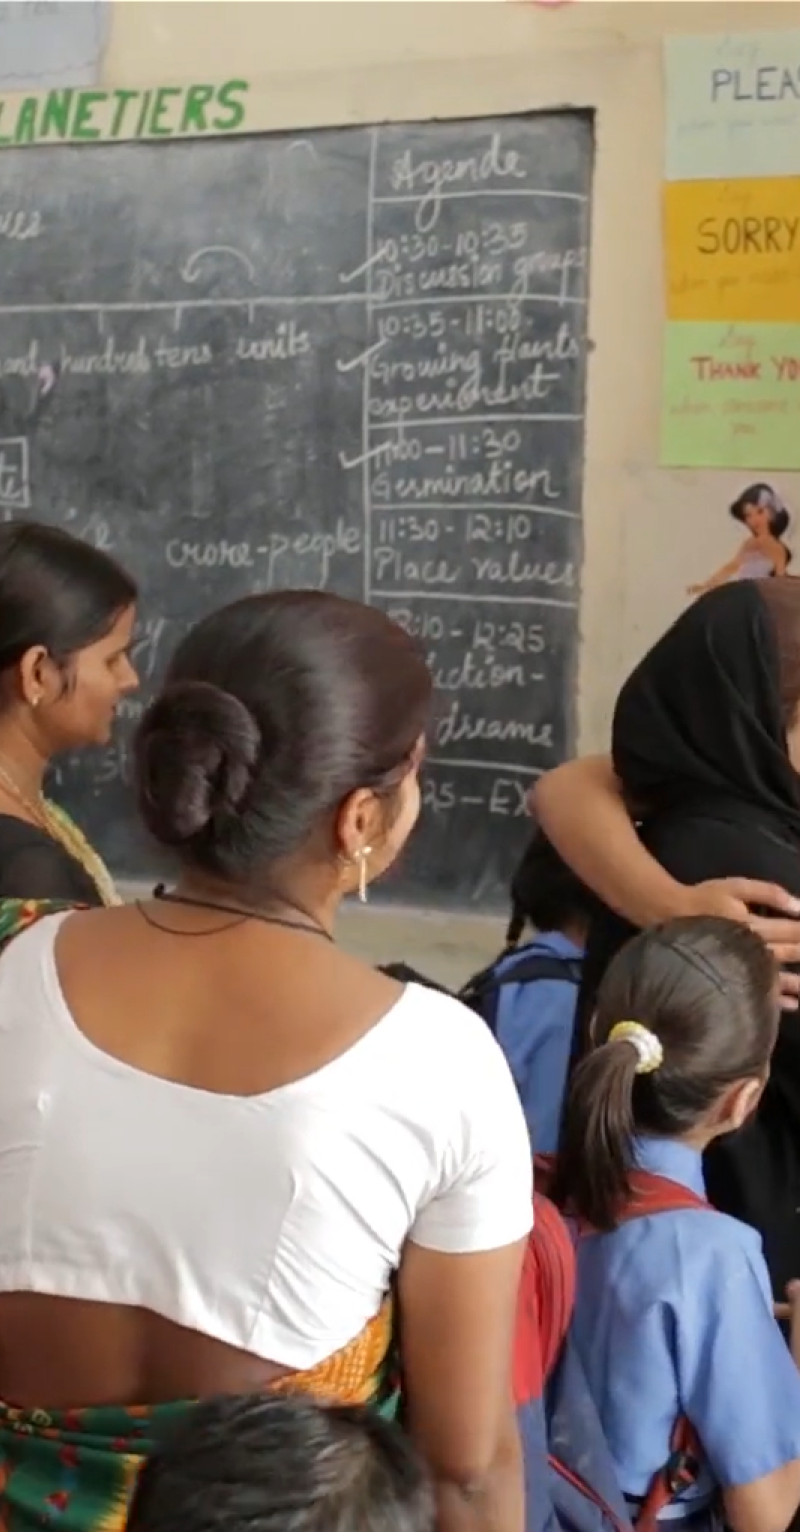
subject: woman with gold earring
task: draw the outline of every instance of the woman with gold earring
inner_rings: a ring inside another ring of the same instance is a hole
[[[134,582],[109,556],[56,528],[32,522],[10,522],[0,527],[0,901],[11,901],[0,910],[0,941],[19,916],[17,901],[57,900],[93,905],[117,902],[112,880],[98,855],[65,811],[44,796],[45,771],[58,753],[108,741],[117,702],[138,683],[129,658],[137,592]]]
[[[433,682],[419,645],[381,611],[319,591],[280,591],[246,597],[206,617],[184,637],[134,739],[135,788],[143,824],[176,867],[176,885],[134,905],[59,914],[34,923],[0,955],[0,1518],[21,1532],[38,1525],[65,1492],[71,1532],[124,1532],[129,1494],[154,1443],[206,1397],[269,1391],[398,1411],[426,1461],[437,1494],[437,1532],[525,1532],[525,1478],[512,1382],[512,1343],[520,1279],[533,1213],[529,1135],[508,1066],[484,1021],[448,995],[396,983],[336,945],[334,926],[343,895],[360,894],[394,864],[421,809],[418,778]]]

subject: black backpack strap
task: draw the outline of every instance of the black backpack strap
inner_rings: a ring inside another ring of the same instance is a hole
[[[543,980],[555,980],[579,985],[582,977],[582,959],[562,957],[553,954],[533,953],[510,966],[503,974],[497,976],[494,982],[498,988],[510,983],[525,983]]]
[[[564,957],[549,953],[536,951],[520,956],[518,963],[510,962],[502,973],[497,973],[497,965],[500,959],[473,977],[459,993],[459,998],[474,1009],[479,1009],[488,997],[506,985],[551,980],[571,983],[576,987],[580,986],[582,974],[582,960],[578,958]]]
[[[395,980],[405,985],[413,983],[440,993],[452,996],[453,992],[420,972],[404,962],[392,963],[379,965],[378,971]]]

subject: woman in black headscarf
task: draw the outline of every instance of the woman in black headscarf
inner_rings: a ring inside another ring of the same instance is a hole
[[[638,821],[645,878],[651,874],[647,852],[682,885],[739,875],[774,883],[800,898],[800,582],[784,580],[741,582],[710,591],[687,610],[648,653],[623,686],[613,715],[612,764],[622,794]],[[740,1135],[718,1141],[706,1157],[708,1191],[715,1204],[761,1230],[776,1294],[800,1271],[800,1016],[789,1012],[783,1019],[770,1080],[753,1124]],[[536,808],[546,833],[583,879],[607,897],[582,853],[594,839],[594,867],[602,856],[611,865],[620,846],[633,882],[638,874],[623,839],[608,838],[607,797],[612,788],[589,762],[569,765],[570,828],[565,835],[566,780],[554,809],[553,785],[536,793]],[[636,927],[607,907],[597,918],[589,937],[577,1041],[580,1047],[599,981],[612,956]],[[631,915],[637,900],[620,886],[616,906]],[[579,796],[575,773],[583,766]]]

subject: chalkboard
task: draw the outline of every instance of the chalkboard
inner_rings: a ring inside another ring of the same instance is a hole
[[[0,509],[61,524],[114,553],[140,579],[144,597],[134,650],[144,690],[124,707],[110,748],[62,764],[57,788],[121,877],[154,873],[154,852],[137,827],[130,796],[130,730],[177,639],[203,612],[246,592],[292,586],[328,588],[378,605],[423,640],[436,679],[437,711],[425,773],[423,824],[384,896],[404,901],[489,909],[504,901],[508,876],[526,836],[523,799],[534,773],[555,764],[573,747],[579,594],[588,245],[593,139],[589,116],[565,111],[517,118],[348,129],[197,142],[39,147],[0,151]]]

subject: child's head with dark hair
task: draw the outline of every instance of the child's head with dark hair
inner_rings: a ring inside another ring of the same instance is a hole
[[[579,946],[584,944],[590,922],[597,906],[597,899],[564,862],[541,830],[537,828],[512,879],[511,886],[512,913],[505,940],[509,948],[516,946],[527,925],[539,932],[558,932],[574,938]]]
[[[777,539],[781,539],[788,529],[790,521],[789,512],[780,497],[770,485],[762,482],[753,484],[744,489],[730,507],[731,516],[744,525],[756,536],[767,532]]]
[[[568,1090],[553,1198],[599,1230],[613,1229],[630,1193],[629,1173],[635,1162],[635,1139],[640,1136],[686,1140],[701,1150],[717,1136],[741,1127],[756,1106],[767,1077],[777,1034],[779,1014],[775,964],[763,941],[744,926],[718,917],[681,918],[639,934],[616,955],[601,984],[592,1030],[592,1050],[578,1065]]]
[[[428,1477],[406,1433],[373,1411],[357,1407],[324,1407],[302,1397],[258,1396],[225,1396],[199,1404],[182,1426],[163,1443],[143,1468],[130,1509],[127,1532],[434,1532],[434,1499]]]

